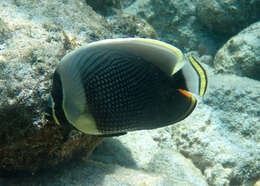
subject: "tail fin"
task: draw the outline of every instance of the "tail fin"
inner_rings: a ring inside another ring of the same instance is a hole
[[[198,95],[203,96],[205,93],[207,88],[207,84],[208,82],[206,72],[202,66],[199,63],[193,56],[189,56],[189,61],[183,66],[182,70],[186,83],[188,90],[189,91]]]

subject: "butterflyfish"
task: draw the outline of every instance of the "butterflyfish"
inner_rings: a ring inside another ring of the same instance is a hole
[[[64,57],[57,66],[53,76],[52,88],[50,98],[52,115],[56,123],[60,125],[70,125],[86,134],[104,136],[116,136],[124,134],[130,131],[152,129],[162,127],[176,123],[184,119],[190,115],[196,106],[197,100],[193,94],[203,96],[207,88],[207,76],[205,70],[193,56],[186,58],[180,50],[172,45],[158,40],[141,38],[120,38],[118,39],[109,39],[93,42],[79,48],[71,52]]]

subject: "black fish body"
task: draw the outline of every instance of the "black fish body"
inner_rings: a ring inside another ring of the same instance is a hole
[[[206,82],[201,83],[201,75],[204,81],[206,81],[205,71],[192,57],[188,66],[183,64],[178,49],[167,48],[167,44],[155,40],[129,38],[120,40],[116,39],[103,42],[97,42],[89,46],[78,49],[65,57],[58,65],[53,78],[53,87],[51,95],[53,103],[53,116],[58,124],[69,124],[82,131],[88,134],[99,135],[114,135],[129,131],[158,128],[175,123],[184,119],[192,112],[196,105],[196,99],[193,95],[189,94],[186,90],[200,94],[205,93],[206,87]],[[188,71],[193,71],[194,75],[198,79],[195,85],[187,82],[187,74],[193,74]],[[163,55],[161,56],[160,50],[169,50],[167,51],[162,51]]]

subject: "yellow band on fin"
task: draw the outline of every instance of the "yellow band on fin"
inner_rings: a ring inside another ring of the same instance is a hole
[[[189,59],[192,65],[198,74],[199,76],[200,81],[199,82],[199,92],[200,96],[203,96],[205,94],[207,87],[207,78],[205,70],[203,68],[196,59],[192,56],[190,56]]]
[[[54,102],[52,97],[50,97],[52,104],[52,115],[54,120],[57,125],[61,125],[56,116],[55,111],[55,102]]]
[[[171,74],[172,75],[176,73],[183,65],[180,64],[182,64],[183,56],[183,55],[180,49],[177,48],[172,45],[165,42],[153,39],[143,38],[132,38],[132,40],[137,40],[147,42],[165,47],[171,50],[178,55],[178,60]]]

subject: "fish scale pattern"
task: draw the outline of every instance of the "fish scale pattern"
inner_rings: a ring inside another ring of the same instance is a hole
[[[111,133],[139,129],[143,127],[142,123],[147,122],[148,118],[146,111],[146,107],[149,107],[156,98],[156,90],[163,80],[161,74],[162,73],[158,68],[139,57],[131,55],[126,55],[122,56],[122,53],[104,52],[103,50],[103,55],[100,55],[100,59],[95,58],[95,64],[92,64],[97,67],[94,69],[92,65],[92,71],[88,71],[91,75],[86,74],[82,76],[85,79],[82,79],[85,89],[86,97],[89,108],[96,121],[97,129],[103,133]],[[98,62],[103,64],[101,66]]]

